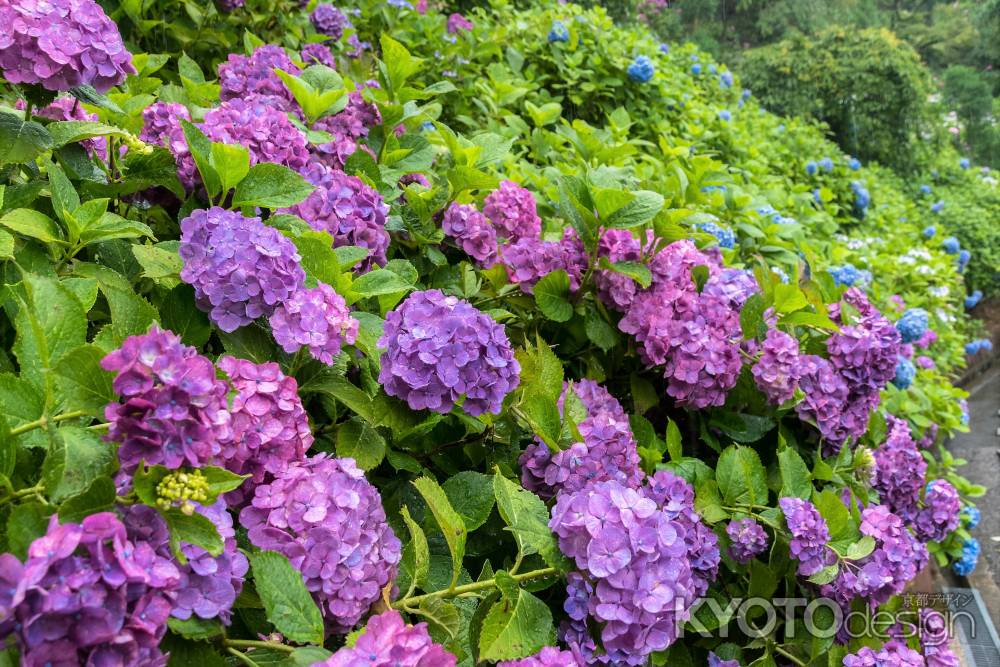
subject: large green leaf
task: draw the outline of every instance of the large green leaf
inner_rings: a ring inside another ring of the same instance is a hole
[[[549,273],[538,281],[533,288],[533,294],[539,309],[548,319],[558,322],[566,322],[573,316],[573,307],[569,300],[570,282],[567,272],[561,269]]]
[[[282,635],[295,642],[322,645],[324,637],[324,627],[321,613],[306,587],[301,573],[292,566],[284,555],[271,551],[264,551],[249,555],[257,592],[265,608],[268,619]]]
[[[447,544],[452,558],[452,571],[451,588],[457,583],[462,568],[466,545],[467,529],[462,518],[454,509],[444,491],[436,481],[428,477],[423,477],[413,481],[413,484],[424,499],[431,511],[441,530]]]
[[[289,207],[302,202],[315,188],[300,175],[287,167],[271,163],[261,163],[252,167],[236,188],[232,203],[233,207],[252,206],[273,209]]]
[[[360,417],[353,417],[338,426],[336,440],[337,456],[354,458],[359,468],[366,471],[371,470],[380,464],[385,456],[386,444],[385,440],[375,427]]]
[[[59,502],[86,491],[96,479],[110,473],[114,460],[113,444],[104,441],[98,433],[84,428],[72,426],[64,426],[55,430],[42,470],[42,479],[48,496],[55,502]]]
[[[112,387],[112,374],[100,367],[100,361],[105,356],[103,351],[93,345],[87,344],[75,348],[65,355],[56,365],[54,371],[56,375],[56,398],[63,411],[84,410],[98,415],[108,403],[116,401],[117,397]]]
[[[720,490],[727,504],[750,507],[755,506],[763,506],[767,504],[768,493],[765,470],[756,451],[749,447],[735,445],[724,450],[720,456],[716,472],[716,479]]]
[[[554,643],[555,635],[551,611],[547,605],[529,592],[517,588],[515,583],[512,588],[508,586],[501,600],[494,603],[483,622],[479,638],[479,656],[481,660],[493,661],[519,659],[537,652],[543,647]],[[498,572],[496,576],[501,577],[507,574]]]
[[[74,293],[57,279],[33,274],[23,274],[23,291],[9,290],[17,298],[19,309],[14,323],[17,333],[13,349],[20,364],[21,376],[27,379],[47,396],[52,396],[55,379],[55,368],[62,358],[75,348],[85,343],[87,328],[87,320],[83,306]]]
[[[509,480],[497,471],[493,476],[494,492],[496,497],[498,511],[512,533],[522,555],[539,554],[552,567],[563,569],[567,568],[567,562],[560,552],[555,537],[548,526],[549,513],[543,501],[535,495]]]
[[[492,476],[473,471],[462,471],[446,480],[442,487],[455,510],[460,514],[466,527],[470,532],[477,529],[485,523],[489,516],[495,503],[495,497]]]
[[[12,113],[0,112],[0,164],[9,163],[23,163],[30,162],[54,145],[52,136],[45,127],[35,121],[25,121]]]

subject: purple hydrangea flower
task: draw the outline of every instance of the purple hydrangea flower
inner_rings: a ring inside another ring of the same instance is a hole
[[[411,626],[407,625],[398,611],[390,610],[370,618],[365,628],[358,637],[353,647],[343,647],[326,660],[317,663],[312,667],[455,667],[456,658],[430,637],[426,622]]]
[[[263,316],[269,316],[278,305],[286,301],[303,286],[305,277],[295,245],[275,229],[264,225],[258,217],[248,218],[237,212],[214,207],[207,210],[195,210],[181,222],[180,255],[183,261],[180,278],[194,287],[196,303],[221,330],[231,332]]]
[[[921,449],[927,449],[934,445],[937,438],[939,427],[937,423],[933,422],[924,430],[922,437],[917,443],[918,447]]]
[[[303,63],[307,66],[319,64],[335,69],[336,65],[333,55],[330,49],[327,45],[320,43],[311,43],[302,47],[300,54]]]
[[[8,554],[0,557],[6,582],[17,583],[5,606],[13,623],[4,623],[2,636],[14,635],[23,665],[119,665],[126,667],[164,666],[167,658],[159,649],[182,577],[172,561],[157,554],[154,547],[144,541],[128,539],[124,525],[110,511],[87,516],[81,523],[60,524],[56,514],[51,517],[46,534],[31,543],[24,566]]]
[[[758,360],[751,369],[756,385],[772,404],[779,405],[793,398],[794,392],[798,384],[799,374],[803,369],[799,361],[799,348],[798,341],[788,334],[776,329],[769,329],[761,347],[762,353]]]
[[[950,648],[949,625],[942,613],[933,609],[925,608],[920,610],[920,641],[927,667],[958,667],[961,663],[958,657]]]
[[[388,524],[378,490],[368,482],[351,458],[334,459],[319,454],[293,463],[276,475],[273,481],[256,487],[251,504],[240,512],[240,523],[247,528],[249,541],[259,548],[283,553],[303,575],[306,585],[321,608],[329,632],[344,633],[354,627],[380,595],[382,589],[394,580],[401,555],[401,545]]]
[[[463,410],[476,417],[484,412],[499,414],[504,397],[518,385],[520,369],[503,326],[465,301],[436,290],[415,291],[386,316],[384,333],[377,344],[383,350],[379,381],[389,395],[404,399],[413,410],[429,409],[443,414],[449,412],[464,395]]]
[[[630,487],[639,486],[642,477],[636,443],[633,437],[627,416],[620,404],[605,388],[593,381],[584,379],[572,383],[573,391],[587,410],[587,417],[576,426],[584,439],[564,450],[553,453],[539,438],[526,448],[520,458],[523,486],[546,499],[563,492],[575,492],[595,481],[617,480]],[[565,397],[570,385],[566,383],[559,404],[561,410],[565,410]]]
[[[313,163],[304,175],[316,188],[304,201],[290,208],[279,211],[296,215],[302,218],[315,230],[328,232],[334,239],[333,247],[346,246],[359,246],[369,249],[369,256],[360,266],[362,271],[368,271],[374,264],[383,265],[387,262],[386,253],[390,240],[385,225],[389,208],[379,193],[354,176]]]
[[[804,393],[804,399],[796,405],[796,412],[801,420],[815,424],[826,441],[839,445],[846,437],[841,426],[842,411],[848,396],[847,385],[827,360],[815,355],[800,355],[799,360],[799,386]]]
[[[735,660],[724,660],[718,657],[715,653],[710,651],[708,657],[708,667],[740,667],[739,661]]]
[[[299,74],[300,70],[288,56],[282,47],[275,45],[263,45],[256,48],[250,57],[239,54],[230,54],[226,62],[219,65],[218,70],[220,89],[220,100],[224,102],[236,99],[247,99],[258,96],[263,96],[283,111],[291,111],[295,106],[294,98],[283,81],[273,70],[279,69],[291,74]]]
[[[485,267],[491,266],[496,262],[498,246],[496,231],[487,218],[471,204],[460,204],[453,202],[445,212],[443,216],[442,228],[445,234],[454,239],[464,252],[472,257]]]
[[[531,293],[536,282],[547,274],[560,269],[566,271],[569,276],[571,292],[580,288],[580,282],[588,264],[585,251],[576,233],[568,228],[560,241],[553,242],[531,237],[523,237],[511,244],[502,246],[500,253],[500,261],[507,270],[509,280],[513,283],[518,284],[525,293]]]
[[[245,5],[245,0],[218,0],[218,4],[221,11],[226,12],[231,12],[241,8]]]
[[[741,309],[751,295],[759,292],[759,288],[753,275],[750,271],[743,269],[726,268],[711,276],[706,282],[702,292],[726,301],[731,307],[737,310]]]
[[[358,84],[357,89],[348,93],[348,104],[343,110],[336,114],[319,119],[314,126],[314,129],[328,132],[338,137],[346,137],[356,140],[368,136],[370,128],[381,123],[381,116],[376,104],[366,101],[362,93],[364,88],[373,88],[378,89],[379,85],[377,81],[369,80],[363,84]]]
[[[317,32],[328,36],[333,40],[339,40],[343,34],[344,30],[353,27],[350,20],[340,9],[329,4],[318,4],[310,16],[310,19],[314,27]]]
[[[461,14],[457,13],[453,13],[448,16],[446,27],[448,33],[451,34],[461,31],[471,31],[474,27],[473,23]]]
[[[641,287],[629,276],[607,269],[595,271],[594,278],[599,297],[604,304],[610,308],[622,312],[628,309]],[[602,235],[598,245],[598,256],[607,258],[609,262],[640,262],[642,258],[642,244],[628,229],[609,229]]]
[[[357,337],[359,322],[352,317],[343,297],[326,284],[319,282],[316,288],[299,290],[276,308],[270,319],[273,335],[280,346],[288,353],[296,353],[302,346],[307,346],[312,357],[328,365],[333,365],[335,357],[339,355],[343,343],[353,344]]]
[[[886,440],[874,453],[875,465],[872,486],[879,494],[882,503],[887,506],[897,515],[908,521],[912,521],[916,514],[921,491],[924,486],[927,464],[913,440],[907,422],[891,415],[887,416],[888,432]]]
[[[168,149],[174,155],[180,182],[189,191],[193,190],[199,179],[197,168],[180,124],[181,119],[191,121],[190,114],[185,106],[175,103],[157,102],[143,109],[142,115],[144,123],[139,138],[145,142],[160,145]]]
[[[227,494],[227,500],[235,504],[240,504],[252,495],[254,488],[295,461],[303,459],[314,439],[309,427],[308,417],[299,398],[296,379],[283,375],[278,364],[271,362],[260,364],[226,355],[219,359],[218,366],[228,377],[236,393],[231,402],[231,437],[222,442],[221,459],[225,467],[235,473],[251,475],[240,488]]]
[[[811,576],[833,561],[833,555],[827,546],[830,536],[826,522],[812,503],[798,498],[784,497],[779,499],[779,505],[784,513],[787,526],[792,535],[790,550],[792,557],[799,561],[798,574],[802,576]]]
[[[172,469],[184,466],[200,467],[216,460],[221,451],[221,442],[230,436],[230,418],[226,401],[226,383],[218,379],[212,362],[191,347],[182,344],[178,336],[155,326],[147,333],[126,338],[120,347],[102,359],[101,367],[116,374],[112,382],[113,390],[122,397],[122,402],[108,404],[104,414],[110,425],[107,440],[120,443],[118,454],[122,474],[129,476],[143,459],[149,465],[160,464]]]
[[[484,200],[483,213],[489,218],[500,237],[514,241],[527,237],[539,239],[541,231],[541,221],[537,213],[536,201],[530,191],[509,180],[501,181],[499,188],[490,193]]]
[[[938,479],[928,483],[923,500],[924,507],[916,514],[914,521],[914,529],[918,537],[925,542],[941,542],[958,527],[961,505],[958,493],[954,486],[947,481]]]
[[[586,667],[583,663],[577,660],[576,656],[571,651],[565,650],[561,650],[555,647],[547,646],[534,655],[517,660],[503,661],[498,663],[497,667]]]
[[[0,7],[0,71],[8,82],[15,84],[40,85],[49,91],[65,91],[83,85],[91,85],[102,93],[123,82],[127,76],[136,74],[131,55],[125,47],[117,27],[94,0],[9,0]]]
[[[264,162],[280,164],[297,171],[303,170],[309,162],[310,156],[306,137],[275,104],[276,97],[251,96],[231,99],[207,113],[201,129],[211,141],[242,145],[249,150],[252,165]]]
[[[88,121],[97,122],[100,118],[95,114],[88,113],[83,107],[81,102],[72,96],[67,96],[58,98],[46,106],[33,111],[34,116],[46,118],[56,121]],[[107,137],[99,136],[79,141],[80,145],[92,156],[96,156],[102,160],[107,161],[108,157],[107,146]],[[15,109],[22,110],[26,109],[26,101],[18,100],[15,105]]]
[[[223,540],[223,554],[213,556],[200,547],[185,543],[180,547],[187,560],[187,565],[179,565],[180,581],[171,615],[180,619],[195,617],[205,619],[218,618],[228,626],[231,619],[231,609],[242,589],[245,576],[248,570],[248,560],[237,547],[232,517],[227,511],[225,501],[219,499],[214,505],[195,505],[195,511],[210,520]],[[144,505],[133,505],[124,510],[123,522],[130,540],[151,545],[161,558],[169,560],[173,558],[169,543],[169,531],[165,521],[155,509]]]
[[[869,647],[862,647],[857,653],[848,655],[843,660],[843,667],[925,667],[925,660],[918,652],[911,649],[903,642],[895,639],[887,642],[877,651]]]
[[[728,554],[737,562],[741,564],[747,564],[759,554],[766,550],[769,540],[765,531],[755,520],[748,518],[731,521],[726,528],[727,534],[732,541]]]

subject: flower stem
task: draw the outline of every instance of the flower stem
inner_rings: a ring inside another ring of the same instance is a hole
[[[9,431],[9,435],[14,436],[39,428],[46,428],[49,423],[55,423],[87,416],[88,412],[80,410],[61,414],[48,418],[43,416],[36,420],[21,425]]]
[[[790,660],[798,666],[803,667],[806,663],[792,654],[785,650],[781,647],[777,645],[774,646],[775,651]]]
[[[227,648],[231,650],[235,647],[246,648],[257,648],[277,650],[292,653],[296,648],[278,642],[258,640],[253,640],[231,639],[228,638],[223,641]]]
[[[489,579],[464,585],[411,597],[404,598],[396,601],[392,604],[393,608],[399,609],[418,605],[425,600],[440,597],[446,597],[450,598],[496,587],[496,579]],[[521,582],[553,575],[558,571],[554,568],[550,567],[519,574],[511,575],[515,582]]]

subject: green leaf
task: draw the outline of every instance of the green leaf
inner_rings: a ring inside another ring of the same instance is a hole
[[[808,578],[808,581],[817,585],[823,585],[832,582],[837,576],[839,572],[839,567],[837,563],[823,568]]]
[[[849,511],[838,494],[829,489],[822,492],[814,492],[813,499],[814,504],[827,524],[832,541],[836,541],[848,531],[849,523]]]
[[[774,571],[765,563],[759,559],[755,558],[749,563],[750,577],[750,583],[748,593],[748,597],[757,597],[766,599],[770,599],[774,592],[776,591],[778,582]]]
[[[235,187],[247,176],[250,169],[250,157],[249,150],[241,145],[218,143],[211,143],[209,163],[219,176],[221,193],[226,193],[231,189]]]
[[[20,364],[21,376],[27,379],[48,396],[52,396],[52,389],[55,379],[54,369],[63,356],[84,343],[87,331],[87,322],[84,308],[73,292],[59,281],[53,278],[25,273],[23,277],[23,297],[13,290],[8,290],[8,294],[14,294],[19,306],[15,322],[17,333],[13,348]]]
[[[56,222],[43,213],[32,209],[21,208],[9,211],[0,220],[0,224],[10,230],[23,236],[36,239],[45,243],[65,244],[62,231]]]
[[[430,561],[430,553],[426,535],[420,526],[410,516],[408,509],[404,506],[400,510],[400,514],[406,524],[411,535],[411,543],[414,554],[414,571],[412,577],[415,586],[423,588],[426,584]]]
[[[266,611],[268,619],[282,635],[295,642],[322,645],[324,638],[324,627],[321,613],[306,587],[300,572],[295,569],[284,555],[271,551],[264,551],[250,554],[249,558],[253,573],[256,589]]]
[[[211,141],[204,135],[200,129],[188,121],[181,118],[180,123],[189,150],[199,172],[208,194],[213,199],[221,193],[221,182],[218,174],[211,164]]]
[[[80,241],[85,245],[116,239],[127,239],[145,237],[154,238],[153,231],[146,224],[124,218],[116,214],[108,212],[101,215],[98,219],[81,230]]]
[[[428,477],[422,477],[412,482],[429,507],[443,534],[451,555],[453,568],[451,587],[455,586],[462,568],[467,536],[467,529],[460,515],[455,511],[443,490],[436,481]]]
[[[52,137],[45,127],[34,121],[25,121],[16,115],[0,111],[0,164],[11,163],[26,163],[32,161],[44,152],[52,149],[54,145]]]
[[[186,557],[181,551],[181,544],[189,544],[200,547],[213,556],[219,556],[223,552],[224,546],[222,539],[215,525],[211,520],[199,513],[186,514],[176,507],[171,509],[161,512],[170,532],[170,545],[175,557],[184,565],[187,561]]]
[[[232,204],[234,208],[244,206],[255,206],[264,208],[275,209],[293,206],[306,199],[315,188],[299,174],[284,166],[271,163],[260,163],[250,168],[245,178],[239,183],[233,196]]]
[[[779,325],[784,326],[808,326],[829,331],[838,331],[840,327],[827,316],[823,314],[799,311],[784,316],[779,319]]]
[[[544,502],[534,494],[522,488],[517,484],[507,479],[497,470],[493,476],[493,484],[499,513],[512,532],[521,556],[539,553],[549,566],[561,569],[566,569],[567,562],[560,552],[554,536],[548,526],[549,514]]]
[[[569,300],[570,279],[566,271],[559,269],[548,274],[539,280],[533,288],[533,293],[538,307],[548,319],[558,322],[566,322],[573,316],[573,307]]]
[[[596,345],[603,351],[608,352],[620,343],[620,336],[617,330],[603,318],[596,308],[588,308],[585,320],[585,331],[589,340]]]
[[[603,225],[608,228],[627,228],[639,226],[653,219],[663,208],[665,201],[662,195],[651,191],[638,190],[632,193],[634,197],[631,201],[604,218]]]
[[[385,439],[371,424],[359,417],[353,417],[338,427],[336,438],[336,449],[338,457],[349,457],[354,459],[360,469],[367,471],[376,468],[382,461],[385,455],[386,447]]]
[[[113,374],[101,368],[100,361],[106,354],[94,345],[88,344],[75,348],[69,352],[56,364],[54,371],[56,378],[56,397],[63,411],[84,410],[98,415],[108,403],[117,401],[117,396],[112,387]]]
[[[296,236],[292,239],[301,258],[301,265],[307,276],[335,288],[338,283],[342,269],[338,256],[333,247],[333,239],[327,232],[309,231]],[[367,257],[367,249],[363,249]]]
[[[453,640],[459,633],[461,626],[461,619],[460,614],[455,604],[437,597],[422,600],[417,612],[446,633]]]
[[[682,440],[680,432],[676,422],[672,419],[668,418],[668,422],[666,432],[666,445],[671,461],[678,461],[683,458],[682,447]]]
[[[295,649],[282,663],[282,667],[312,667],[325,661],[333,655],[331,651],[317,646],[306,646]]]
[[[112,316],[111,329],[118,344],[128,336],[145,333],[157,318],[157,312],[148,301],[137,293],[131,284],[124,276],[109,268],[94,264],[83,264],[77,267],[77,273],[97,280],[98,284],[108,303]]]
[[[49,132],[53,141],[53,149],[69,144],[100,136],[128,136],[128,133],[116,127],[93,121],[62,121],[49,123],[46,128]]]
[[[764,313],[767,308],[767,302],[764,296],[759,293],[755,293],[750,296],[744,304],[740,312],[740,321],[742,332],[745,338],[750,339],[756,338],[763,335],[767,325],[764,321]]]
[[[553,402],[558,401],[563,389],[563,377],[564,373],[562,363],[549,345],[538,336],[534,344],[527,342],[523,349],[515,350],[516,357],[521,367],[520,379],[522,388],[529,389],[535,394],[549,398]]]
[[[873,537],[865,535],[858,541],[850,544],[844,557],[848,560],[859,560],[868,556],[875,550],[876,543]]]
[[[399,95],[408,79],[418,72],[422,68],[423,59],[412,56],[402,44],[390,37],[386,33],[382,33],[380,40],[382,51],[382,59],[379,66],[388,85],[388,89],[393,99],[399,99]]]
[[[7,544],[10,552],[20,560],[24,561],[29,547],[34,540],[45,535],[52,510],[38,502],[28,502],[19,504],[13,507],[7,520],[6,529]]]
[[[543,646],[554,644],[555,636],[551,611],[547,605],[529,592],[515,588],[512,598],[506,595],[492,606],[483,622],[480,632],[479,647],[480,660],[493,661],[518,659],[538,652]]]
[[[60,166],[46,159],[45,163],[49,178],[49,186],[53,208],[58,218],[64,222],[70,230],[71,241],[79,235],[72,232],[75,225],[73,214],[80,206],[81,202],[78,194],[63,170]]]
[[[143,269],[142,276],[169,287],[177,286],[179,279],[179,274],[183,267],[183,261],[176,248],[172,248],[155,245],[148,245],[130,244],[130,248],[136,260]]]
[[[387,269],[376,269],[357,277],[351,286],[351,295],[354,301],[358,299],[387,294],[392,294],[401,292],[405,293],[413,289],[412,285],[403,280],[397,273]]]
[[[797,285],[777,283],[774,288],[774,304],[775,310],[779,313],[791,313],[806,307],[809,303],[805,295]]]
[[[337,399],[352,411],[370,422],[374,423],[374,403],[372,398],[365,392],[342,377],[325,374],[308,381],[300,386],[300,394],[319,393],[325,394]]]
[[[720,490],[728,505],[738,505],[748,507],[767,504],[768,491],[766,481],[766,472],[756,451],[749,447],[734,445],[724,450],[720,456],[716,472],[716,479]]]
[[[84,103],[106,109],[117,114],[124,114],[125,112],[116,104],[105,95],[99,92],[92,86],[88,84],[84,84],[73,88],[69,91],[72,96]]]
[[[741,443],[751,443],[759,441],[764,435],[774,428],[776,422],[770,417],[724,411],[717,411],[708,422],[710,426],[721,431],[730,438]]]
[[[239,475],[221,467],[213,466],[203,466],[198,469],[205,478],[208,484],[207,489],[208,497],[204,504],[212,504],[216,501],[218,496],[229,492],[238,489],[249,475]]]
[[[78,523],[91,514],[111,510],[115,502],[116,496],[116,491],[113,481],[108,477],[97,477],[84,492],[69,498],[59,505],[58,512],[61,522],[66,523]]]
[[[616,262],[612,263],[603,256],[600,261],[601,268],[607,270],[629,277],[643,288],[647,288],[651,285],[652,279],[652,272],[646,265],[638,262],[626,261]]]
[[[14,258],[14,237],[6,231],[0,230],[0,260],[5,260]]]
[[[778,452],[779,465],[782,482],[781,497],[796,497],[807,500],[811,497],[813,490],[811,479],[812,477],[807,466],[799,454],[790,447],[786,447]]]
[[[211,326],[205,313],[196,308],[191,307],[194,296],[193,288],[185,284],[180,284],[169,292],[160,302],[160,321],[162,326],[180,336],[184,344],[196,347],[200,347],[206,343],[211,335]]]
[[[168,618],[168,627],[172,632],[192,641],[206,641],[222,635],[224,631],[223,627],[219,619],[203,619],[193,614],[189,619],[181,619],[173,617]]]
[[[113,447],[108,443],[103,441],[97,433],[84,428],[72,426],[64,426],[54,431],[49,450],[42,468],[42,480],[49,498],[55,502],[60,502],[85,491],[96,479],[109,473],[114,460]]]
[[[718,485],[712,480],[706,480],[697,486],[695,498],[695,509],[701,516],[703,520],[711,524],[728,519],[730,515],[728,511],[723,508],[722,503],[722,499],[719,493]]]
[[[473,531],[483,525],[489,517],[495,502],[494,490],[492,476],[473,471],[462,471],[446,480],[442,487],[454,509],[461,516],[466,527],[469,532]]]

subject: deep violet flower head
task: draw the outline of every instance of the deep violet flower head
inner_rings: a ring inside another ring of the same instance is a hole
[[[827,360],[815,355],[801,355],[799,361],[799,386],[804,393],[804,398],[796,406],[796,412],[801,420],[815,424],[824,439],[839,446],[847,436],[841,426],[843,407],[847,400],[848,394],[848,386]]]
[[[520,369],[503,326],[465,301],[436,290],[414,291],[398,306],[387,314],[383,336],[378,341],[379,348],[383,350],[379,380],[388,394],[404,400],[414,410],[429,409],[443,414],[448,413],[463,396],[463,410],[476,417],[484,412],[499,413],[505,396],[518,385]]]
[[[0,640],[14,634],[23,665],[120,665],[124,667],[166,666],[166,658],[158,646],[165,633],[181,575],[172,561],[159,555],[149,542],[128,539],[125,527],[113,513],[102,512],[88,516],[80,523],[60,524],[57,515],[52,515],[45,535],[32,541],[23,566],[11,553],[0,556],[4,580],[14,585],[14,592],[5,606],[4,617],[15,622],[0,625]]]
[[[487,218],[472,205],[453,202],[444,213],[442,227],[445,234],[453,239],[462,250],[482,265],[488,267],[495,263],[497,256],[497,236],[496,231]]]
[[[279,304],[283,303],[304,285],[305,275],[299,263],[300,258],[293,243],[277,230],[264,224],[256,217],[248,218],[237,212],[213,207],[193,211],[181,224],[180,255],[183,261],[180,278],[194,287],[196,303],[221,330],[231,332],[263,316],[269,316]]]
[[[243,7],[245,4],[245,0],[218,0],[218,5],[221,11],[226,12],[231,12]]]
[[[546,646],[537,653],[531,656],[517,660],[512,660],[499,662],[497,667],[586,667],[583,663],[578,660],[574,653],[568,650],[561,650],[555,647],[550,646]]]
[[[799,562],[798,571],[799,576],[811,576],[830,563],[833,556],[827,545],[830,535],[826,522],[812,503],[795,497],[783,497],[779,499],[779,504],[785,516],[786,525],[791,533],[790,550],[791,556]]]
[[[561,551],[575,562],[579,572],[567,576],[568,595],[564,608],[570,620],[562,629],[563,639],[574,649],[592,658],[592,645],[587,628],[589,623],[600,628],[599,635],[608,660],[613,664],[642,665],[650,653],[668,648],[676,639],[678,625],[688,617],[690,604],[705,591],[716,575],[720,557],[715,534],[703,524],[693,508],[693,491],[687,482],[667,471],[659,471],[642,487],[630,488],[617,481],[596,482],[578,492],[559,494],[548,526],[556,533]]]
[[[327,365],[333,365],[335,357],[339,355],[343,344],[354,344],[360,325],[351,315],[343,297],[326,284],[319,282],[316,288],[298,290],[289,299],[278,306],[269,319],[275,340],[290,355],[306,345],[311,356]]]
[[[910,648],[902,641],[894,639],[887,642],[877,650],[867,647],[862,647],[857,653],[847,655],[843,660],[843,667],[926,667],[924,659],[918,652]]]
[[[366,271],[376,264],[383,265],[387,262],[386,253],[390,240],[385,225],[389,208],[379,193],[358,178],[336,169],[330,169],[313,162],[303,174],[316,188],[304,201],[290,208],[278,211],[299,216],[315,230],[328,232],[333,238],[333,246],[359,246],[369,249],[369,257],[361,263],[360,270]]]
[[[772,404],[779,405],[793,398],[794,392],[798,385],[799,375],[804,368],[799,362],[800,357],[798,341],[790,335],[777,329],[769,329],[761,346],[761,356],[751,369],[756,385]]]
[[[345,29],[352,27],[351,20],[339,9],[330,4],[318,4],[309,18],[317,32],[328,36],[334,40],[339,40]]]
[[[182,344],[179,337],[154,325],[147,333],[126,338],[120,347],[103,358],[101,364],[104,369],[116,373],[111,385],[122,401],[106,405],[105,416],[110,424],[107,440],[120,443],[118,455],[123,475],[131,474],[142,459],[148,465],[160,464],[172,469],[184,466],[200,467],[214,462],[221,451],[221,442],[230,436],[230,417],[226,403],[227,385],[217,378],[215,368],[210,360],[198,354],[195,348]]]
[[[398,611],[389,610],[370,618],[365,628],[358,636],[354,646],[341,648],[331,658],[315,663],[312,667],[455,667],[456,658],[430,637],[426,623],[422,622],[412,626],[407,625]]]
[[[9,83],[41,86],[50,91],[65,91],[84,85],[91,85],[101,93],[123,82],[127,76],[136,74],[131,55],[125,47],[117,27],[95,0],[9,0],[0,7],[0,72]]]
[[[571,292],[580,288],[580,282],[587,267],[586,253],[575,231],[567,229],[560,241],[545,241],[538,238],[524,236],[513,243],[502,247],[500,251],[500,261],[507,270],[509,280],[513,283],[518,284],[525,293],[532,293],[534,285],[544,276],[556,270],[565,270],[569,276]]]
[[[637,487],[642,479],[637,448],[629,423],[628,418],[618,400],[599,384],[591,380],[573,381],[572,390],[586,411],[586,417],[576,425],[584,439],[555,454],[538,438],[525,449],[520,458],[523,486],[546,499],[563,492],[575,492],[595,481],[616,480],[630,487]],[[562,411],[566,411],[566,396],[571,384],[565,383],[559,406]]]
[[[309,427],[308,418],[298,394],[296,378],[284,376],[276,362],[260,364],[226,355],[219,359],[218,366],[226,374],[235,392],[229,408],[231,436],[222,443],[221,459],[226,468],[238,474],[251,475],[240,488],[227,494],[227,501],[238,503],[251,496],[254,488],[295,461],[303,459],[314,439]]]
[[[903,313],[903,314],[896,323],[896,329],[899,331],[902,343],[912,343],[920,339],[928,329],[929,316],[926,310],[919,308],[911,308]]]
[[[958,527],[961,504],[958,493],[954,486],[945,480],[938,479],[928,483],[924,496],[923,507],[917,514],[914,521],[914,528],[918,537],[925,542],[941,542]]]
[[[211,141],[241,145],[249,149],[251,165],[265,162],[280,164],[297,171],[303,170],[309,162],[310,156],[306,137],[275,104],[276,97],[251,96],[230,99],[206,114],[201,129]]]
[[[307,587],[319,605],[329,632],[344,633],[354,627],[380,595],[382,589],[394,579],[401,556],[401,544],[388,524],[379,494],[350,458],[332,458],[319,454],[293,463],[277,474],[271,482],[257,487],[250,505],[240,511],[240,523],[247,528],[249,541],[259,548],[283,553],[303,575]]]
[[[927,464],[912,437],[908,422],[888,414],[887,419],[888,430],[886,440],[873,453],[875,463],[872,486],[878,492],[882,504],[890,508],[893,513],[908,521],[912,520],[916,513],[921,491],[925,485],[925,479]]]
[[[283,48],[277,45],[263,45],[256,48],[250,56],[233,53],[229,55],[227,61],[219,65],[218,70],[221,101],[263,96],[283,111],[291,110],[295,106],[294,98],[283,81],[274,70],[279,69],[288,73],[298,75],[300,70],[286,53]]]
[[[211,505],[196,505],[194,511],[212,522],[223,541],[223,552],[218,556],[213,556],[200,547],[184,542],[180,548],[187,559],[185,566],[175,562],[180,572],[180,581],[171,615],[180,619],[198,618],[207,619],[218,618],[228,625],[231,618],[231,609],[242,589],[248,566],[247,558],[237,547],[232,517],[227,510],[225,501],[220,499]],[[166,523],[156,510],[145,505],[135,504],[123,510],[123,520],[129,539],[137,543],[143,542],[152,546],[160,557],[168,560],[173,558],[169,543],[169,531]]]
[[[473,23],[460,13],[453,13],[448,16],[446,28],[449,34],[453,34],[462,31],[471,31],[474,27]]]
[[[724,660],[719,657],[713,652],[710,651],[708,657],[708,667],[741,667],[738,661],[734,659],[728,660]]]
[[[99,120],[98,115],[87,112],[80,101],[71,96],[64,96],[56,99],[46,106],[33,111],[33,115],[56,121],[90,121],[95,122]],[[99,136],[80,141],[79,144],[91,155],[106,161],[108,158],[106,137]],[[27,109],[25,101],[18,99],[14,107],[19,110]]]
[[[488,195],[484,201],[483,212],[496,229],[499,237],[515,241],[524,237],[539,238],[541,231],[541,221],[538,215],[536,202],[531,192],[512,181],[506,180],[501,182],[499,187]]]
[[[326,66],[332,69],[336,69],[336,63],[330,49],[327,45],[320,43],[311,43],[303,46],[300,52],[300,56],[303,62],[307,67],[312,65],[319,64]]]
[[[746,564],[758,555],[767,549],[769,541],[768,537],[762,526],[752,519],[745,518],[732,521],[726,527],[727,534],[732,541],[729,550],[729,554],[737,563]]]

